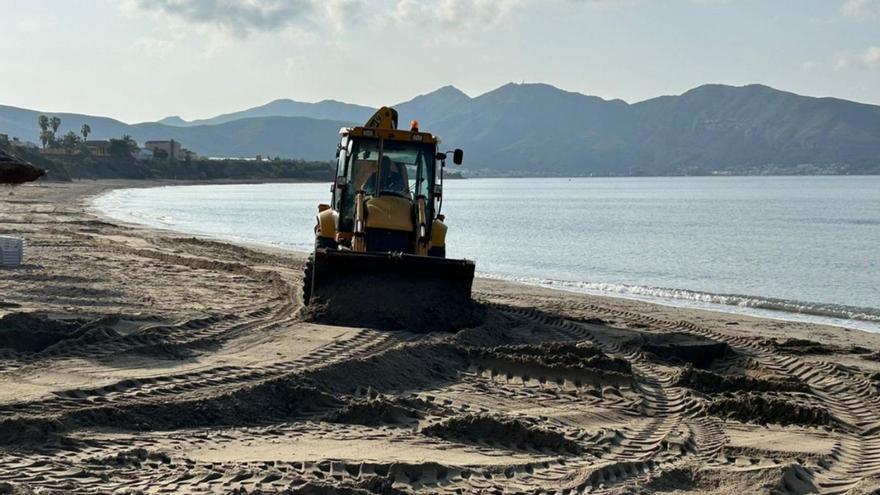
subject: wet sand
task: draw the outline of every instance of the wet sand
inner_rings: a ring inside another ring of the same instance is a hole
[[[0,235],[18,235],[28,240],[24,267],[0,271],[0,493],[871,493],[880,487],[880,336],[841,328],[669,307],[621,299],[585,296],[489,280],[476,281],[475,297],[486,308],[483,322],[456,333],[380,330],[313,323],[303,316],[300,290],[303,255],[211,241],[185,235],[111,223],[88,212],[89,196],[127,183],[34,184],[0,194]]]

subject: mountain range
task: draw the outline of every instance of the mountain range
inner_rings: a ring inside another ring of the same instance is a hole
[[[659,97],[632,104],[562,90],[546,84],[508,84],[474,98],[449,85],[396,105],[402,124],[418,118],[423,129],[442,136],[444,148],[464,148],[467,171],[487,175],[673,175],[719,173],[880,173],[880,107],[834,98],[807,97],[761,85],[731,86],[714,84],[699,86],[680,95]],[[253,156],[257,154],[314,160],[332,160],[339,127],[366,122],[374,108],[331,100],[309,103],[283,99],[245,110],[190,122],[174,116],[150,123],[129,124],[105,117],[38,111],[0,105],[0,132],[36,142],[38,115],[58,115],[62,120],[62,132],[79,130],[82,123],[90,124],[93,140],[130,134],[137,141],[173,138],[199,154],[211,156]]]

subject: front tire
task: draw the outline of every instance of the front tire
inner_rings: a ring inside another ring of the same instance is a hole
[[[312,296],[315,256],[314,252],[310,253],[304,267],[304,274],[302,292],[303,304],[308,307]]]

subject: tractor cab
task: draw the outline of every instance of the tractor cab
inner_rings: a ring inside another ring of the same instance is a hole
[[[447,154],[437,152],[439,140],[431,134],[419,131],[417,122],[413,121],[410,130],[397,130],[397,111],[383,107],[365,126],[340,129],[341,139],[337,151],[337,166],[331,209],[336,212],[334,242],[324,241],[324,247],[341,246],[364,252],[394,252],[438,256],[446,251],[442,249],[445,230],[439,212],[442,205],[442,168]],[[460,163],[460,152],[456,151],[455,159]]]
[[[440,198],[440,188],[435,188],[435,183],[439,184],[436,175],[436,142],[398,141],[379,136],[373,137],[343,135],[340,145],[340,154],[337,164],[337,179],[334,186],[334,205],[345,222],[340,226],[344,229],[353,221],[355,198],[359,192],[363,193],[367,202],[384,197],[393,197],[405,199],[412,203],[418,198],[424,198],[432,211],[435,207],[434,202]]]

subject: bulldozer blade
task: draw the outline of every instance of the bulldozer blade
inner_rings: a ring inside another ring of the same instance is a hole
[[[321,307],[323,320],[328,323],[422,331],[447,330],[472,324],[475,306],[471,299],[471,295],[475,266],[472,261],[430,257],[396,253],[362,253],[319,248],[314,252],[310,304]]]
[[[318,249],[315,253],[315,262],[313,275],[312,294],[319,297],[325,289],[334,287],[340,279],[365,276],[376,276],[384,278],[402,278],[408,281],[440,281],[455,295],[470,299],[475,268],[474,262],[467,260],[450,259],[395,253],[360,253],[340,250]]]

